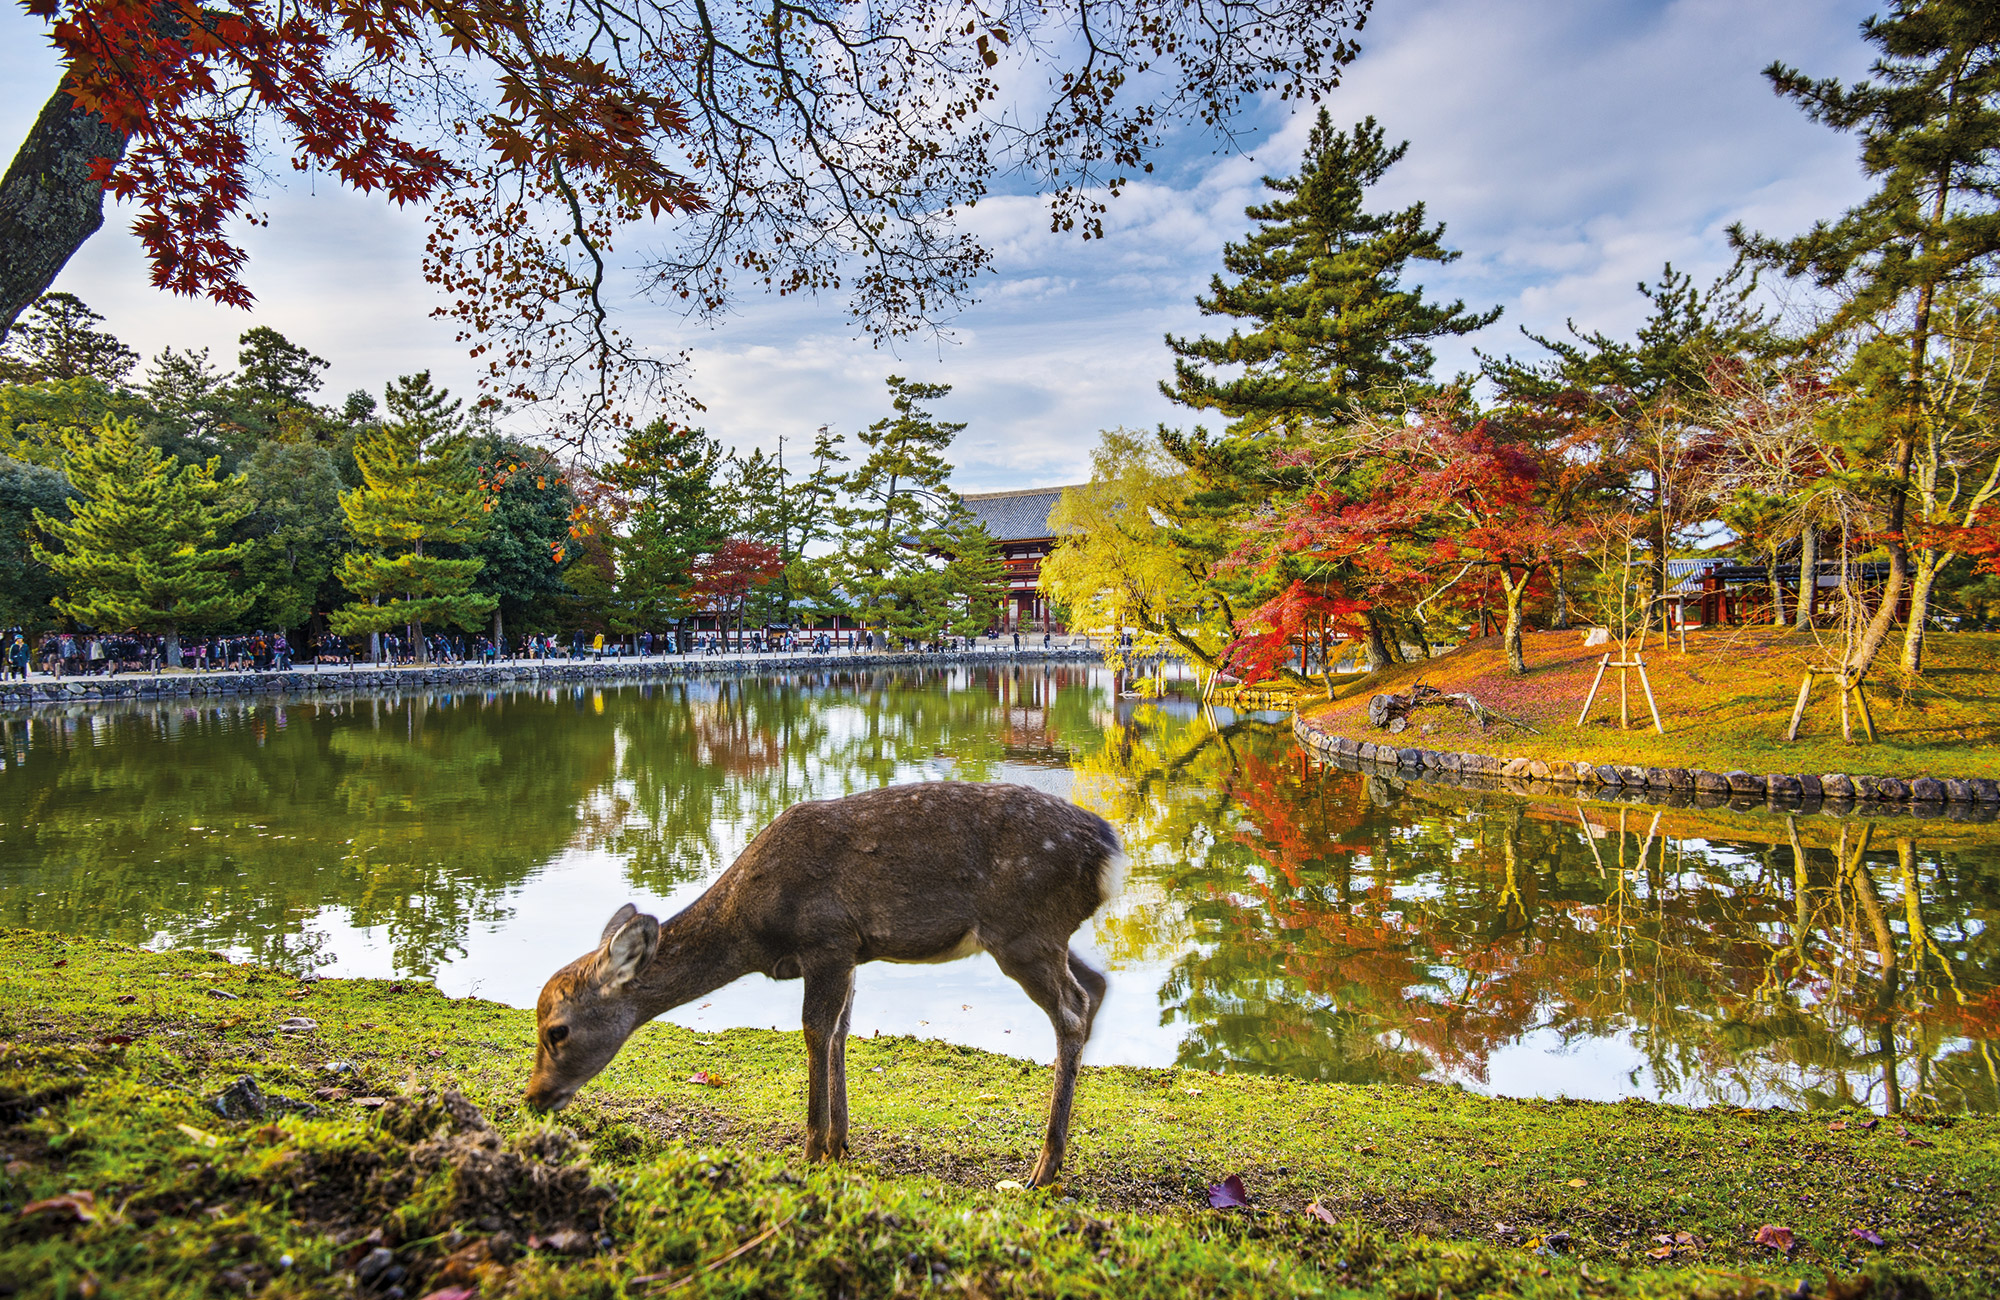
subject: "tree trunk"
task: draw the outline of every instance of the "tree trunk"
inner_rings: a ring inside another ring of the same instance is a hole
[[[1767,565],[1767,579],[1772,604],[1771,615],[1772,626],[1783,628],[1788,623],[1783,604],[1783,586],[1778,570],[1778,554],[1775,548],[1768,554]]]
[[[505,656],[504,626],[501,611],[496,604],[492,616],[492,628],[491,637],[494,648],[496,660]]]
[[[1371,608],[1365,619],[1365,643],[1368,671],[1372,673],[1384,670],[1394,662],[1384,638],[1381,615]]]
[[[1817,594],[1818,537],[1816,528],[1808,521],[1800,529],[1800,581],[1795,614],[1795,626],[1800,630],[1809,630],[1812,625],[1812,613]]]
[[[1565,631],[1570,629],[1570,608],[1567,594],[1565,566],[1559,558],[1551,562],[1552,583],[1554,594],[1554,605],[1551,623],[1552,630]]]
[[[181,651],[178,627],[170,626],[165,630],[162,667],[178,669],[181,665]]]
[[[70,258],[103,224],[104,190],[90,173],[99,159],[116,163],[126,150],[126,138],[95,115],[79,111],[65,86],[59,85],[31,128],[0,183],[0,340],[23,311],[49,288]]]
[[[1919,559],[1911,588],[1910,607],[1901,659],[1901,668],[1906,674],[1919,675],[1923,672],[1924,631],[1930,597],[1938,573],[1946,557],[1936,551],[1927,549]]]
[[[1532,574],[1532,569],[1523,573],[1518,583],[1508,580],[1503,569],[1503,586],[1507,601],[1507,611],[1504,632],[1504,644],[1510,673],[1524,675],[1526,670],[1523,648],[1523,612]]]

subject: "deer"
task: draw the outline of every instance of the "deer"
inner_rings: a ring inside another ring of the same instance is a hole
[[[1110,823],[1053,795],[1020,785],[944,781],[889,787],[788,808],[763,829],[700,897],[664,923],[628,902],[611,915],[594,950],[556,971],[538,998],[536,1054],[525,1102],[534,1111],[557,1111],[607,1065],[639,1025],[752,972],[803,981],[801,1019],[807,1059],[806,1159],[837,1161],[849,1154],[845,1053],[857,966],[867,962],[943,963],[986,951],[1050,1018],[1057,1040],[1046,1138],[1029,1183],[1040,1188],[1054,1182],[1065,1158],[1075,1082],[1107,981],[1068,945],[1076,929],[1119,892],[1127,857]]]

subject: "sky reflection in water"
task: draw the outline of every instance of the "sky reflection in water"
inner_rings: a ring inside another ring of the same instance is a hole
[[[1119,824],[1135,860],[1125,898],[1077,940],[1113,978],[1087,1060],[1372,1081],[1448,1081],[1499,1094],[1989,1110],[1995,1105],[2000,832],[1933,821],[1858,822],[1535,803],[1322,770],[1293,744],[1281,719],[1202,714],[1184,699],[1133,699],[1105,669],[1036,666],[584,688],[54,712],[0,722],[0,920],[9,925],[226,949],[325,974],[433,977],[447,991],[529,1005],[549,972],[589,946],[606,916],[628,897],[666,913],[690,900],[784,806],[895,782],[948,778],[1017,780],[1076,799]],[[858,983],[855,1032],[914,1033],[1047,1060],[1048,1022],[985,956],[945,966],[865,966]],[[752,977],[670,1017],[694,1027],[797,1026],[798,986]]]

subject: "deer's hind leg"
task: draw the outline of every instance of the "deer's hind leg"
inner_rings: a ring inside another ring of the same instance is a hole
[[[1103,977],[1073,956],[1065,946],[1026,941],[991,950],[1002,971],[1017,981],[1050,1018],[1056,1034],[1057,1046],[1047,1133],[1044,1146],[1030,1180],[1032,1186],[1045,1186],[1054,1181],[1064,1160],[1075,1086],[1081,1056],[1104,985]],[[1091,977],[1087,983],[1074,968],[1079,967]]]
[[[846,1104],[844,1070],[844,1040],[853,987],[853,965],[845,964],[806,969],[802,1010],[803,1035],[808,1059],[807,1160],[839,1160],[845,1153]]]

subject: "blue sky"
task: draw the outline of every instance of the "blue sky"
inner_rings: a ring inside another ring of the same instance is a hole
[[[1506,309],[1495,326],[1439,348],[1441,374],[1472,366],[1471,350],[1521,350],[1518,327],[1629,329],[1643,312],[1634,282],[1655,277],[1664,261],[1708,278],[1730,263],[1722,231],[1733,221],[1788,234],[1864,195],[1852,141],[1814,125],[1771,93],[1758,71],[1775,57],[1819,75],[1861,76],[1869,59],[1857,26],[1876,6],[1837,0],[1685,0],[1623,4],[1603,0],[1379,0],[1358,59],[1326,106],[1341,125],[1371,114],[1411,151],[1376,193],[1379,208],[1424,200],[1463,259],[1420,276],[1433,296]],[[1080,481],[1100,428],[1194,422],[1155,388],[1172,369],[1162,335],[1204,331],[1193,300],[1219,265],[1222,242],[1242,236],[1261,175],[1295,170],[1310,116],[1266,120],[1250,157],[1218,155],[1193,144],[1115,203],[1102,243],[1051,234],[1032,196],[985,201],[970,216],[1000,256],[977,305],[955,322],[951,339],[880,350],[858,336],[837,302],[745,300],[712,327],[639,302],[628,307],[627,328],[666,349],[690,348],[706,426],[734,447],[803,448],[821,423],[850,434],[886,412],[883,377],[895,373],[956,386],[937,412],[968,425],[954,449],[959,489],[976,491]],[[471,368],[417,271],[424,215],[304,182],[267,196],[271,227],[247,232],[255,315],[154,292],[126,213],[115,212],[56,283],[104,312],[113,331],[146,355],[165,345],[209,347],[226,362],[250,324],[268,324],[331,361],[328,397],[427,367],[460,392],[471,389]],[[17,144],[56,81],[41,25],[12,8],[0,20],[0,138]]]

